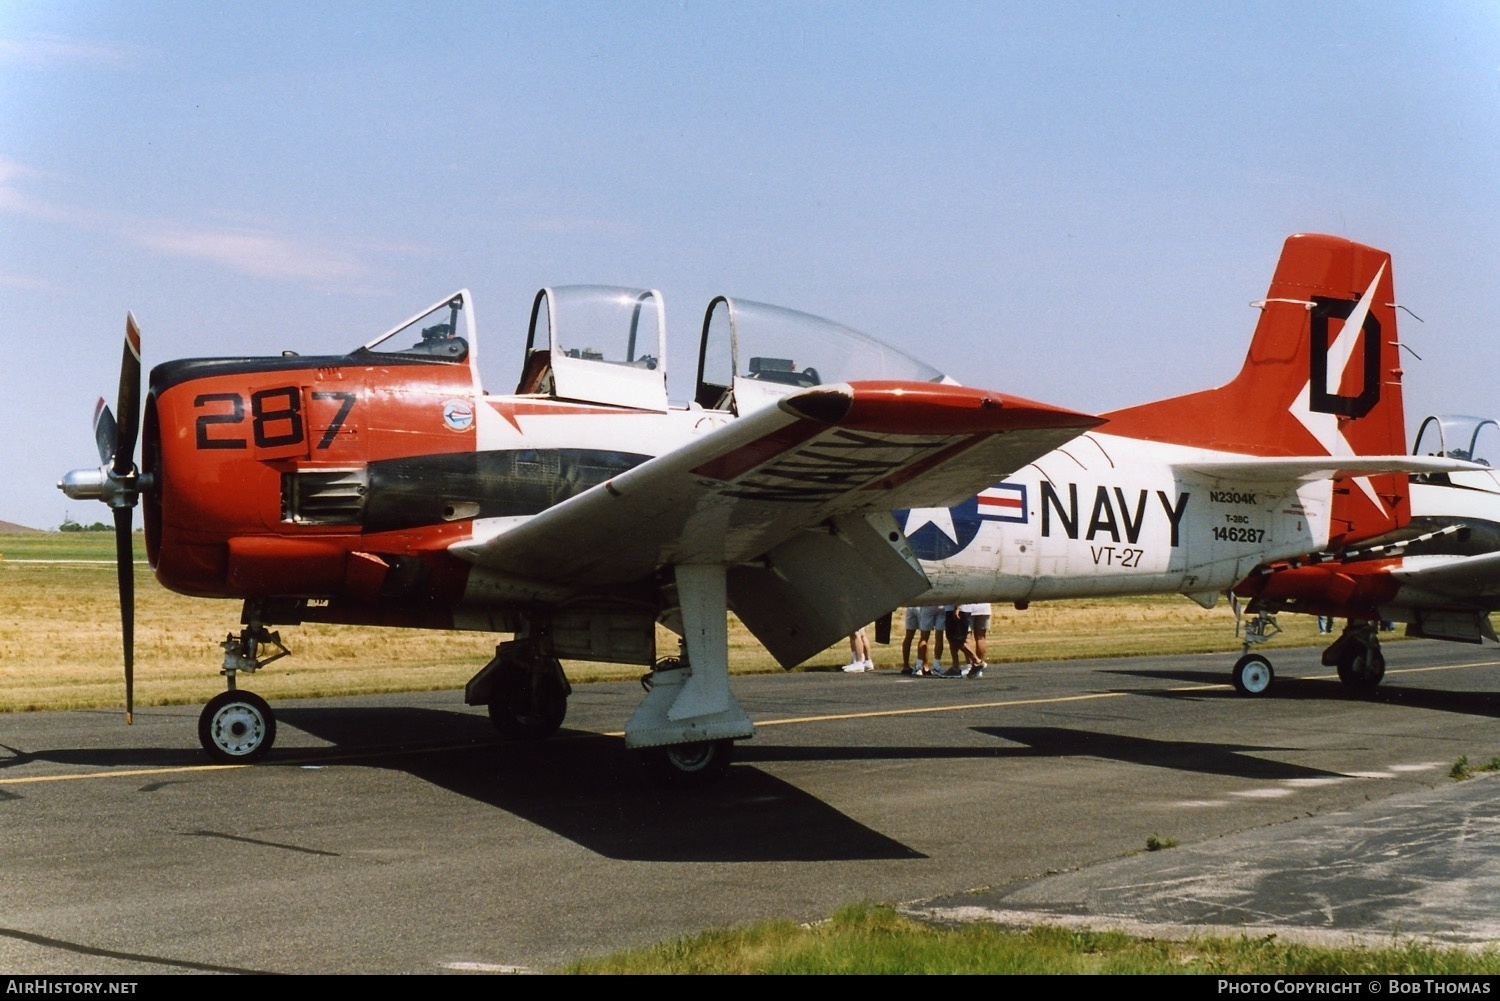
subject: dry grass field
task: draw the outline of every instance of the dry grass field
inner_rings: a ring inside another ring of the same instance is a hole
[[[53,533],[0,534],[0,711],[121,706],[121,657],[112,537],[107,533]],[[294,652],[244,682],[267,699],[352,693],[458,689],[492,656],[495,644],[506,637],[491,634],[308,625],[280,629],[282,639]],[[1024,611],[997,605],[990,635],[990,662],[1122,655],[1236,651],[1233,616],[1225,605],[1208,611],[1179,596],[1142,599],[1100,599],[1039,603]],[[222,690],[220,641],[239,628],[240,602],[185,598],[159,587],[142,561],[136,567],[136,698],[139,706],[201,703]],[[731,662],[735,673],[775,672],[780,669],[740,625],[731,623]],[[1319,642],[1311,616],[1282,616],[1283,633],[1270,646],[1311,645]],[[641,668],[569,663],[566,668],[573,682],[636,677]],[[799,669],[835,670],[849,659],[846,645],[838,644]],[[900,617],[891,646],[874,646],[877,667],[900,666]],[[663,655],[675,651],[675,637],[661,630],[658,647]],[[1223,660],[1226,679],[1232,657]]]

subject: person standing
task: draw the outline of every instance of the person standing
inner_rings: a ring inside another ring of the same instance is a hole
[[[941,630],[944,608],[940,606],[919,606],[909,611],[908,623],[912,621],[910,613],[915,611],[915,625],[917,636],[917,662],[913,673],[923,676],[932,676],[934,668],[941,667]],[[934,631],[938,634],[933,658],[929,661],[929,647]]]
[[[861,627],[849,636],[849,642],[851,650],[851,661],[842,670],[847,673],[860,673],[873,671],[874,667],[870,654],[870,647],[866,636],[865,627]]]
[[[912,647],[918,631],[918,616],[919,608],[915,606],[907,606],[904,611],[904,621],[905,631],[902,644],[902,663],[901,674],[910,675],[914,673],[911,663],[911,655]]]
[[[978,662],[968,641],[969,627],[969,614],[965,609],[969,606],[955,606],[946,612],[944,620],[944,634],[949,646],[952,666],[948,671],[940,668],[940,659],[936,677],[957,678],[964,676],[964,671],[960,669],[959,661],[961,654],[969,667]]]
[[[987,665],[987,635],[993,610],[989,603],[975,603],[962,606],[969,614],[969,622],[974,660],[970,666],[966,677],[973,679],[981,677]]]

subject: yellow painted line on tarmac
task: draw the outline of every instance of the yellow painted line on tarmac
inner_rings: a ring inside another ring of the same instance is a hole
[[[200,773],[261,767],[258,763],[226,763],[222,764],[190,764],[144,769],[136,769],[8,778],[0,776],[0,786],[113,778],[132,778],[191,773]],[[396,755],[407,756],[448,752],[480,746],[498,745],[503,742],[497,739],[477,745],[472,741],[461,743],[412,748],[384,748],[338,754],[322,754],[266,762],[265,767],[308,767]]]
[[[349,761],[364,761],[369,758],[389,758],[393,756],[439,755],[472,747],[498,746],[505,741],[496,740],[475,742],[471,740],[458,744],[436,744],[430,747],[381,747],[369,750],[352,750],[346,753],[318,753],[313,749],[302,749],[303,758],[281,758],[266,762],[266,768],[303,768]],[[77,782],[82,779],[135,779],[163,774],[203,773],[207,771],[232,771],[238,768],[256,768],[264,766],[251,761],[251,764],[211,764],[163,765],[159,768],[129,768],[123,771],[74,771],[64,774],[43,774],[6,779],[0,776],[0,785],[30,785],[37,782]],[[570,734],[552,740],[569,740]],[[579,734],[579,737],[594,737],[595,734]]]
[[[129,778],[155,776],[188,772],[217,771],[253,767],[248,764],[196,764],[146,769],[134,769],[122,771],[109,771],[9,778],[0,778],[0,785],[17,785],[105,778]]]
[[[850,713],[795,717],[757,722],[756,726],[773,726],[832,721],[929,714],[959,711],[1032,705],[1056,704],[1116,698],[1131,694],[1127,692],[1100,692],[1079,695],[1029,699],[1015,699],[984,702],[962,703],[953,705]]]
[[[755,721],[756,728],[878,718],[908,716],[1037,705],[1052,705],[1120,698],[1141,693],[1134,690],[1086,693],[1077,695],[970,702],[945,705],[797,716]],[[7,778],[0,776],[0,786],[111,778],[134,778],[250,768],[255,764],[194,764],[156,768]],[[444,753],[476,746],[472,741],[459,744],[441,745],[424,748],[384,748],[368,751],[281,760],[270,763],[270,767],[317,765],[387,756]],[[1419,673],[1476,668],[1500,667],[1500,660],[1482,662],[1464,662],[1388,670],[1386,675]],[[1228,682],[1171,687],[1166,692],[1187,692],[1217,690],[1232,686]],[[596,736],[623,738],[624,730],[596,734],[583,733],[551,739],[580,739]],[[1286,680],[1330,680],[1337,677],[1331,674]]]
[[[1486,662],[1471,662],[1426,666],[1428,667],[1387,668],[1386,676],[1397,674],[1410,674],[1468,668],[1500,667],[1500,659]]]
[[[983,709],[1090,701],[1123,697],[1140,693],[1137,691],[1111,691],[1076,695],[1029,699],[1017,699],[983,702],[968,702],[944,706],[920,707],[795,717],[756,721],[757,727],[928,714]],[[1500,666],[1500,660],[1476,663],[1466,662],[1389,670],[1386,675]],[[1232,687],[1231,682],[1175,686],[1165,690],[1176,693],[1214,690]],[[1336,673],[1306,678],[1294,678],[1285,680],[1331,680],[1336,678]],[[623,736],[623,731],[606,734],[610,736]]]
[[[1078,695],[1028,699],[1016,699],[986,702],[964,703],[950,705],[801,716],[755,721],[755,727],[765,727],[823,722],[920,715],[980,709],[1079,702],[1122,697],[1134,693],[1128,692],[1100,692]],[[604,736],[623,737],[625,731],[611,731]],[[1217,688],[1223,685],[1208,685],[1193,688]]]

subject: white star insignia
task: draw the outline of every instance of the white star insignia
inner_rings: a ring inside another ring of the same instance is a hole
[[[951,510],[947,508],[914,508],[909,513],[904,532],[909,539],[919,528],[931,523],[957,545],[958,541]]]

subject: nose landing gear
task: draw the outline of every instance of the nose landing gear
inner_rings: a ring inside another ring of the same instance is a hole
[[[1265,693],[1274,682],[1274,671],[1269,660],[1262,655],[1248,653],[1251,647],[1265,642],[1282,631],[1274,615],[1262,611],[1244,623],[1244,640],[1241,656],[1232,669],[1231,678],[1236,691],[1243,695],[1256,696]],[[1238,619],[1238,605],[1235,612]]]
[[[267,702],[253,692],[237,690],[236,677],[239,672],[251,673],[291,652],[280,641],[279,634],[266,629],[247,605],[246,625],[238,635],[230,634],[220,646],[225,652],[222,674],[226,680],[227,690],[208,701],[199,717],[199,740],[209,757],[219,763],[251,763],[264,757],[274,743],[276,732],[275,716]],[[264,657],[262,651],[268,647],[272,652]]]

